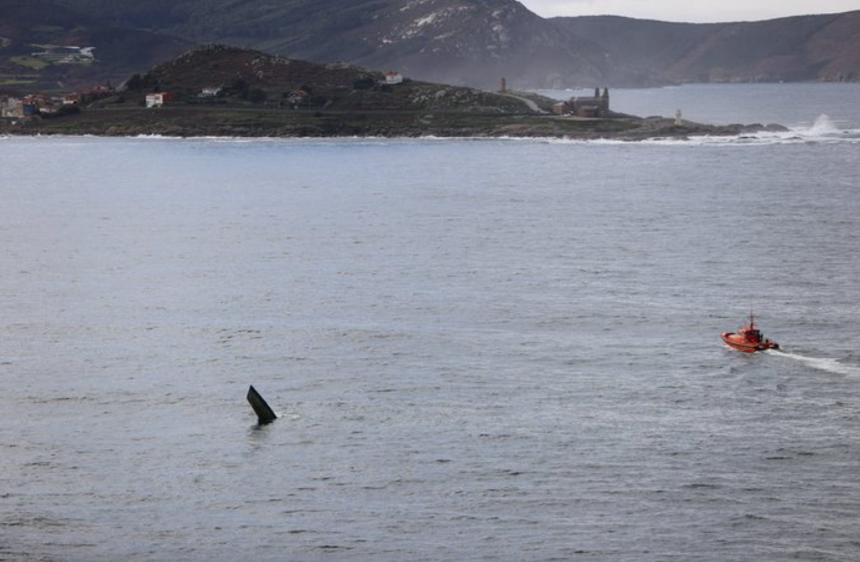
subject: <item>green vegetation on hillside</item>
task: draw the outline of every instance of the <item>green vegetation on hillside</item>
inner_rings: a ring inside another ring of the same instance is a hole
[[[10,57],[9,61],[19,66],[20,66],[36,70],[40,70],[50,65],[46,61],[30,56],[18,56]]]
[[[135,75],[127,83],[126,101],[140,104],[148,92],[167,92],[186,105],[217,105],[248,106],[266,103],[269,107],[337,111],[394,111],[425,110],[482,113],[532,113],[528,106],[518,99],[474,89],[415,81],[407,79],[398,84],[387,84],[384,74],[342,64],[325,65],[221,45],[212,45],[191,51],[142,75]],[[219,89],[217,96],[204,96],[203,89]],[[537,97],[547,109],[554,100]]]
[[[133,73],[147,68],[186,51],[191,45],[183,40],[138,29],[118,28],[107,23],[100,14],[87,14],[72,3],[68,8],[50,0],[3,0],[0,19],[0,83],[10,86],[26,83],[32,88],[22,93],[45,92],[65,93],[71,89],[86,88],[109,82],[118,83]],[[91,50],[84,56],[80,49],[94,47],[94,59]],[[44,53],[44,56],[34,57],[35,52]]]

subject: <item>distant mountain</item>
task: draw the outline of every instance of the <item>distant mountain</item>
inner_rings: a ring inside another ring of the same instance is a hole
[[[514,86],[559,86],[574,83],[605,83],[605,51],[592,42],[573,37],[554,23],[539,17],[514,0],[287,0],[276,2],[265,0],[185,0],[137,2],[117,0],[59,0],[67,5],[108,18],[114,25],[155,30],[203,42],[227,43],[319,62],[341,61],[379,70],[396,70],[420,79],[495,88],[503,76]]]
[[[132,73],[152,66],[188,50],[192,44],[180,39],[137,29],[120,28],[109,24],[96,15],[80,11],[45,0],[0,0],[0,89],[48,90],[55,89],[70,90],[111,81],[116,84],[126,79]]]
[[[672,23],[606,16],[600,17],[557,18],[552,21],[573,35],[594,41],[606,49],[610,58],[610,82],[634,84],[692,82],[860,81],[860,10],[841,14],[817,15],[784,18],[758,22],[703,24]]]
[[[417,79],[496,89],[502,76],[513,88],[623,86],[655,85],[681,82],[752,81],[860,80],[860,12],[788,18],[759,22],[715,24],[670,23],[615,17],[541,18],[514,0],[212,0],[33,0],[64,6],[66,11],[46,9],[43,13],[59,21],[53,25],[69,30],[79,27],[105,33],[112,29],[129,44],[153,41],[152,47],[133,49],[98,47],[95,52],[103,57],[127,51],[126,67],[139,63],[138,72],[150,66],[131,59],[142,52],[155,62],[168,59],[155,51],[156,44],[163,51],[174,37],[193,43],[224,43],[317,62],[344,62],[380,71],[395,70]],[[9,4],[25,4],[14,0],[0,0],[0,9]],[[10,19],[4,9],[0,31]]]

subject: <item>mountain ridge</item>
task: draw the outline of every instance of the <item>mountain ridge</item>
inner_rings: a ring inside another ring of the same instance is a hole
[[[118,83],[133,73],[173,57],[191,48],[193,44],[175,37],[153,33],[145,30],[124,28],[108,25],[99,17],[47,0],[0,0],[0,88],[25,87],[38,90],[49,89],[71,90],[109,82]]]
[[[601,67],[605,52],[591,42],[574,37],[551,22],[536,15],[516,0],[314,0],[286,0],[275,5],[264,0],[250,0],[238,3],[230,0],[211,0],[206,3],[195,0],[153,0],[145,5],[99,0],[57,0],[61,4],[99,13],[115,24],[180,35],[201,42],[225,43],[318,62],[343,62],[381,70],[394,69],[423,80],[486,87],[498,86],[500,78],[507,76],[516,86],[564,84],[575,80],[587,83],[602,83],[607,70]]]
[[[126,48],[130,60],[110,63],[139,73],[199,43],[223,43],[321,63],[342,62],[380,71],[395,70],[416,79],[497,90],[502,77],[513,88],[639,87],[694,82],[807,81],[860,81],[860,11],[782,18],[757,22],[698,24],[665,22],[610,16],[542,18],[515,0],[284,0],[275,4],[267,0],[151,0],[145,3],[127,0],[37,0],[44,14],[81,20],[64,23],[67,29],[91,29],[91,38],[110,30],[129,45],[140,43],[141,49]],[[0,78],[12,68],[10,49],[1,38],[12,38],[16,19],[15,7],[26,4],[18,0],[0,0],[5,19],[0,25]],[[98,64],[80,74],[93,80],[99,76]],[[97,58],[112,49],[96,47]],[[17,27],[39,28],[32,21]]]
[[[640,20],[615,16],[588,16],[576,18],[553,18],[556,23],[575,35],[599,41],[613,59],[621,60],[634,71],[657,83],[707,82],[860,81],[860,10],[846,13],[787,17],[756,22],[742,22],[694,24]]]

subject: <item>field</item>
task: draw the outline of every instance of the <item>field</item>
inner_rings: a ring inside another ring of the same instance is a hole
[[[9,61],[17,65],[39,71],[51,65],[45,61],[31,56],[24,55],[18,56],[10,57]]]

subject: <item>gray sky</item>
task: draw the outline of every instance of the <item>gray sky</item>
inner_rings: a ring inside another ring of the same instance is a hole
[[[860,0],[721,0],[717,1],[691,0],[520,0],[520,2],[532,11],[544,17],[590,15],[620,15],[642,19],[651,19],[667,21],[706,22],[718,22],[771,19],[795,15],[842,12],[860,10]]]

